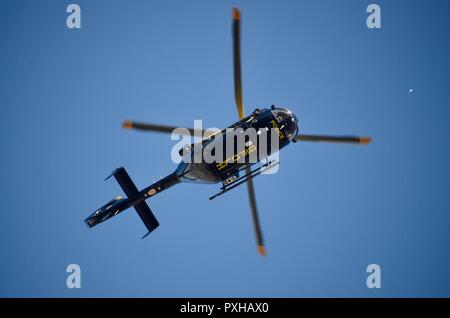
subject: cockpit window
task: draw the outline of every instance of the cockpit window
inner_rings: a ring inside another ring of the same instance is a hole
[[[289,140],[293,140],[297,134],[298,132],[298,122],[296,117],[290,110],[283,108],[273,108],[271,111],[277,121],[278,125],[279,125],[281,130],[285,133]]]

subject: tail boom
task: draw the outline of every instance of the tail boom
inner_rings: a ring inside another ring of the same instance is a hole
[[[144,238],[159,226],[159,223],[150,208],[145,201],[148,198],[180,182],[178,176],[174,173],[158,181],[139,192],[123,166],[115,169],[107,179],[114,176],[128,198],[124,198],[114,201],[114,199],[98,210],[85,220],[89,227],[91,227],[106,220],[133,206],[149,232],[142,238]]]

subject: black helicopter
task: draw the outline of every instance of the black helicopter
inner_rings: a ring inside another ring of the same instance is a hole
[[[248,116],[244,116],[241,70],[240,47],[240,11],[234,7],[232,11],[233,21],[232,26],[233,44],[234,82],[235,101],[240,120],[217,134],[202,130],[186,129],[187,133],[192,134],[201,133],[204,138],[200,143],[189,145],[180,149],[180,155],[183,159],[175,171],[151,185],[139,191],[123,167],[116,169],[107,179],[114,175],[127,197],[117,196],[92,214],[85,221],[90,228],[102,222],[133,206],[149,231],[144,238],[160,225],[145,201],[145,200],[181,182],[222,183],[220,191],[209,199],[213,199],[246,182],[249,198],[258,250],[261,255],[267,255],[264,243],[257,211],[253,178],[279,163],[267,159],[259,153],[269,155],[283,148],[292,142],[303,141],[326,142],[335,142],[355,144],[368,144],[372,141],[370,137],[349,136],[332,136],[299,134],[297,117],[289,109],[273,106],[269,109],[256,109]],[[205,161],[185,160],[186,158],[191,159],[196,155],[196,148],[200,151],[208,148],[213,148],[219,142],[225,145],[228,138],[235,138],[236,131],[244,131],[252,127],[255,131],[269,130],[276,133],[277,141],[276,147],[272,147],[271,142],[267,141],[265,152],[259,151],[262,146],[258,140],[246,139],[245,146],[242,150],[235,148],[233,155],[219,162],[209,163]],[[167,133],[171,133],[178,127],[129,121],[125,121],[122,128]],[[249,160],[253,153],[257,155],[253,160]]]

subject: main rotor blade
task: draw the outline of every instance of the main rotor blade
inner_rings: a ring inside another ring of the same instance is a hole
[[[236,8],[232,8],[233,22],[232,28],[233,46],[233,57],[234,79],[234,86],[235,100],[239,116],[240,119],[244,118],[244,109],[243,102],[241,64],[240,51],[240,11]]]
[[[126,129],[132,129],[144,131],[148,131],[164,133],[169,133],[171,134],[174,130],[178,128],[183,128],[179,127],[164,125],[146,123],[130,121],[123,121],[122,127]],[[206,137],[210,136],[215,133],[211,131],[202,130],[198,130],[191,128],[186,128],[185,135],[191,134],[189,135],[193,136],[196,134]]]
[[[248,179],[247,182],[247,186],[250,204],[251,207],[252,217],[253,224],[256,238],[258,251],[262,256],[266,256],[266,249],[265,249],[263,237],[260,224],[257,210],[255,192],[254,188],[253,181],[252,179]],[[246,174],[250,174],[251,172],[249,168],[246,169]]]
[[[239,119],[243,119],[245,115],[244,111],[242,85],[242,78],[240,50],[240,11],[236,8],[232,8],[233,22],[232,30],[233,42],[233,57],[234,79],[234,86],[235,100],[238,112]],[[249,198],[252,214],[252,218],[257,244],[258,251],[262,256],[266,256],[266,250],[265,248],[261,229],[257,210],[255,193],[252,179],[247,179],[247,186]],[[251,173],[249,168],[246,169],[246,175]]]
[[[344,143],[357,144],[366,145],[370,143],[372,139],[371,137],[351,136],[336,136],[314,135],[298,135],[294,138],[298,141],[302,141],[325,142]]]

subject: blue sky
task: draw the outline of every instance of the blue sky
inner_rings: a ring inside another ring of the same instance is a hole
[[[367,1],[76,1],[82,9],[82,29],[70,30],[65,26],[67,1],[1,1],[0,6],[0,133],[2,153],[1,186],[0,296],[53,296],[196,297],[209,296],[286,297],[347,296],[370,297],[450,296],[449,213],[450,195],[449,142],[450,26],[448,1],[377,1],[382,11],[382,29],[370,30],[365,26]],[[231,43],[231,6],[236,5],[242,10],[242,49],[244,100],[248,112],[256,107],[285,106],[296,112],[302,133],[372,135],[373,143],[366,147],[309,143],[291,145],[281,152],[279,173],[255,178],[256,195],[269,256],[262,259],[256,251],[246,191],[243,187],[209,202],[208,197],[218,191],[219,185],[181,184],[148,201],[162,225],[145,240],[139,240],[146,230],[132,209],[89,231],[83,223],[84,218],[121,191],[115,181],[102,181],[115,168],[123,164],[140,189],[176,169],[170,158],[171,136],[124,131],[120,126],[124,118],[192,127],[194,119],[202,119],[206,126],[225,127],[237,120],[233,94]],[[382,266],[382,289],[366,288],[366,266],[373,263]],[[82,289],[66,288],[66,265],[73,263],[81,265]]]

